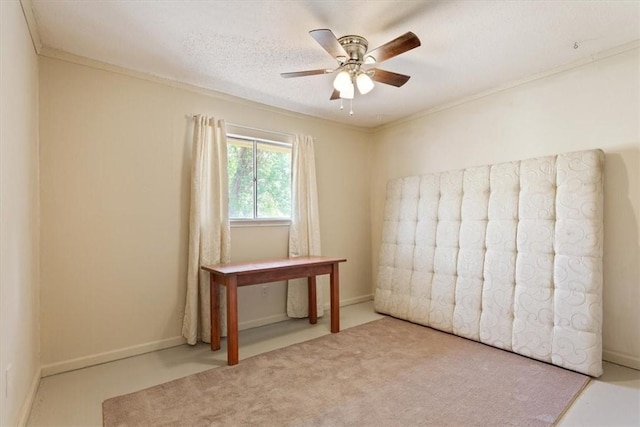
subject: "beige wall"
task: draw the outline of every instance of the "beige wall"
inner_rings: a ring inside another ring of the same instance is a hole
[[[20,5],[17,1],[1,1],[0,6],[1,25],[0,46],[0,92],[1,96],[0,119],[0,357],[0,426],[14,426],[25,421],[40,376],[38,320],[38,96],[38,67],[37,58]]]
[[[185,293],[191,130],[191,115],[201,113],[225,119],[229,122],[269,130],[313,135],[315,140],[323,251],[325,255],[345,256],[349,260],[341,269],[341,300],[351,302],[371,297],[371,263],[369,177],[371,135],[366,132],[224,96],[55,59],[40,57],[42,264],[42,361],[45,374],[179,343]],[[232,228],[232,260],[244,260],[287,255],[288,228],[279,227]],[[284,284],[271,286],[265,298],[260,287],[244,288],[240,294],[240,323],[246,327],[284,318]]]
[[[380,239],[386,180],[393,178],[593,148],[601,148],[606,152],[605,175],[604,307],[604,341],[605,359],[640,368],[640,311],[636,308],[640,300],[640,83],[639,52],[637,48],[450,108],[382,129],[377,133],[372,166],[372,212],[373,267],[375,276]]]

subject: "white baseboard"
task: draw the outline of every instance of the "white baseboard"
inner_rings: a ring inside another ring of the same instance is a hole
[[[173,347],[180,345],[185,344],[186,340],[180,336],[170,338],[102,353],[78,358],[42,366],[41,371],[41,376],[44,377],[75,370],[138,355]],[[281,314],[243,322],[238,325],[239,330],[243,330],[263,326],[268,324],[280,322],[288,319],[285,313]]]
[[[290,319],[284,312],[280,314],[274,315],[252,320],[241,322],[238,324],[238,328],[240,331],[243,330],[264,326],[269,324],[276,323]]]
[[[166,339],[138,345],[102,353],[78,358],[42,366],[41,371],[41,376],[44,377],[87,367],[139,355],[172,347],[184,344],[187,341],[182,337],[174,337]],[[279,314],[242,322],[238,326],[239,330],[244,330],[279,322],[289,319],[286,313]],[[371,294],[339,301],[341,307],[369,301],[374,297]],[[324,304],[325,311],[330,309],[330,304]]]
[[[17,427],[26,427],[31,411],[33,405],[36,397],[42,375],[41,368],[38,368],[35,373],[26,397],[23,403],[19,413],[18,422]]]
[[[603,360],[634,369],[640,370],[640,358],[630,355],[608,350],[603,350]]]
[[[183,337],[174,337],[166,339],[124,348],[102,353],[78,358],[42,366],[42,376],[44,377],[64,372],[70,371],[129,357],[177,346],[187,342]]]
[[[356,304],[373,300],[373,294],[369,294],[361,296],[347,299],[340,300],[340,307],[343,307]],[[327,303],[322,307],[326,310],[330,310],[330,303]]]

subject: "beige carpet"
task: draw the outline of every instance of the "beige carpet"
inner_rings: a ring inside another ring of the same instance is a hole
[[[216,368],[134,393],[109,399],[103,403],[104,426],[241,426],[377,426],[508,425],[527,426],[550,425],[555,423],[590,379],[586,376],[434,330],[392,318],[385,318],[333,334],[242,360],[239,365]]]

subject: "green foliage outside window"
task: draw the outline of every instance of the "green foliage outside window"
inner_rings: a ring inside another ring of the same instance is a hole
[[[291,209],[291,146],[234,138],[228,138],[229,211],[230,219],[290,219]]]

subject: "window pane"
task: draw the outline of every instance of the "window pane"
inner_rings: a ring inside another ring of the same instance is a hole
[[[291,212],[291,148],[261,143],[257,143],[257,218],[290,218]]]
[[[229,214],[230,218],[253,218],[254,207],[253,180],[253,152],[252,143],[240,140],[228,139],[228,166],[229,188]]]

